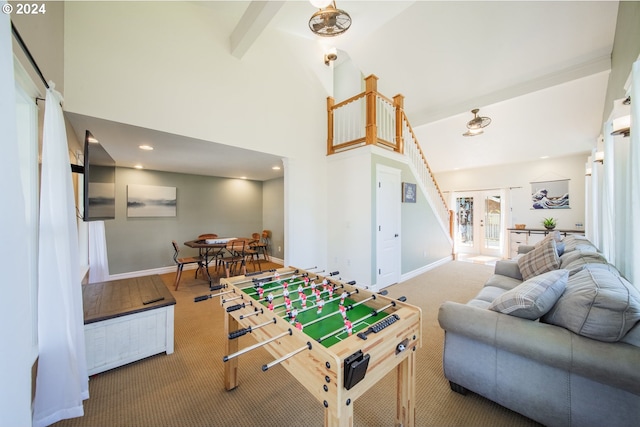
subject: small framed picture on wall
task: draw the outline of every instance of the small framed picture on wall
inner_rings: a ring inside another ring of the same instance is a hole
[[[402,185],[402,202],[405,203],[416,203],[416,184],[403,182]]]

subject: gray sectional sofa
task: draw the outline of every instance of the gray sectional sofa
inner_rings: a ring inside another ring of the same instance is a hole
[[[467,303],[445,302],[440,308],[438,320],[445,333],[443,361],[444,375],[450,382],[452,390],[463,394],[472,391],[547,426],[640,426],[640,292],[622,276],[596,249],[588,240],[570,235],[561,240],[559,234],[552,233],[528,252],[513,260],[498,261],[495,271],[475,298]]]

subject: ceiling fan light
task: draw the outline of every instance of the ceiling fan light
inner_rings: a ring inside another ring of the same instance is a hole
[[[319,9],[323,9],[330,5],[333,1],[334,0],[310,0],[310,3],[315,7]]]
[[[335,7],[335,2],[331,2],[334,4],[329,5],[325,8],[319,10],[312,15],[309,21],[308,25],[311,31],[315,34],[324,37],[331,37],[339,35],[347,31],[351,25],[351,18],[348,13]]]
[[[472,129],[471,128],[461,135],[469,137],[472,136],[476,136],[484,133],[484,131],[480,128],[478,128]]]

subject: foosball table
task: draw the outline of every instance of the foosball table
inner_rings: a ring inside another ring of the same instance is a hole
[[[386,292],[374,293],[337,278],[338,272],[323,274],[310,269],[288,267],[248,275],[221,279],[219,285],[210,287],[215,293],[194,298],[196,302],[218,297],[225,311],[225,332],[228,336],[225,352],[224,386],[228,391],[238,387],[238,357],[261,346],[275,359],[261,367],[263,372],[280,363],[324,406],[325,427],[353,426],[353,402],[392,370],[396,369],[397,381],[396,426],[415,426],[415,403],[416,351],[421,345],[421,309],[405,302],[405,298],[392,299],[386,296]],[[239,350],[237,337],[252,334],[258,343]]]

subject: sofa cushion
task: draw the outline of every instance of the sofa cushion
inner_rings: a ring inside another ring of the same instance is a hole
[[[577,334],[590,338],[607,342],[614,342],[620,340],[640,319],[640,292],[624,278],[605,268],[585,268],[569,277],[565,292],[549,312],[541,318],[541,321],[563,327]]]
[[[560,268],[569,270],[571,276],[572,275],[581,270],[586,264],[603,264],[607,266],[608,262],[604,256],[596,252],[584,252],[580,250],[575,250],[564,254],[560,258]]]
[[[633,345],[637,347],[640,347],[640,322],[638,322],[635,326],[628,331],[628,333],[619,341],[624,342]]]
[[[577,249],[587,252],[597,252],[597,248],[584,236],[569,234],[562,240],[565,245],[564,253],[573,251]]]
[[[568,271],[559,269],[544,273],[534,277],[524,282],[515,288],[500,295],[489,305],[489,309],[503,313],[527,319],[534,320],[539,318],[550,310],[562,294],[566,286],[568,277]]]
[[[550,238],[546,243],[525,254],[517,260],[518,266],[523,278],[525,281],[535,276],[549,271],[558,269],[560,267],[560,263],[556,248],[556,241]]]

